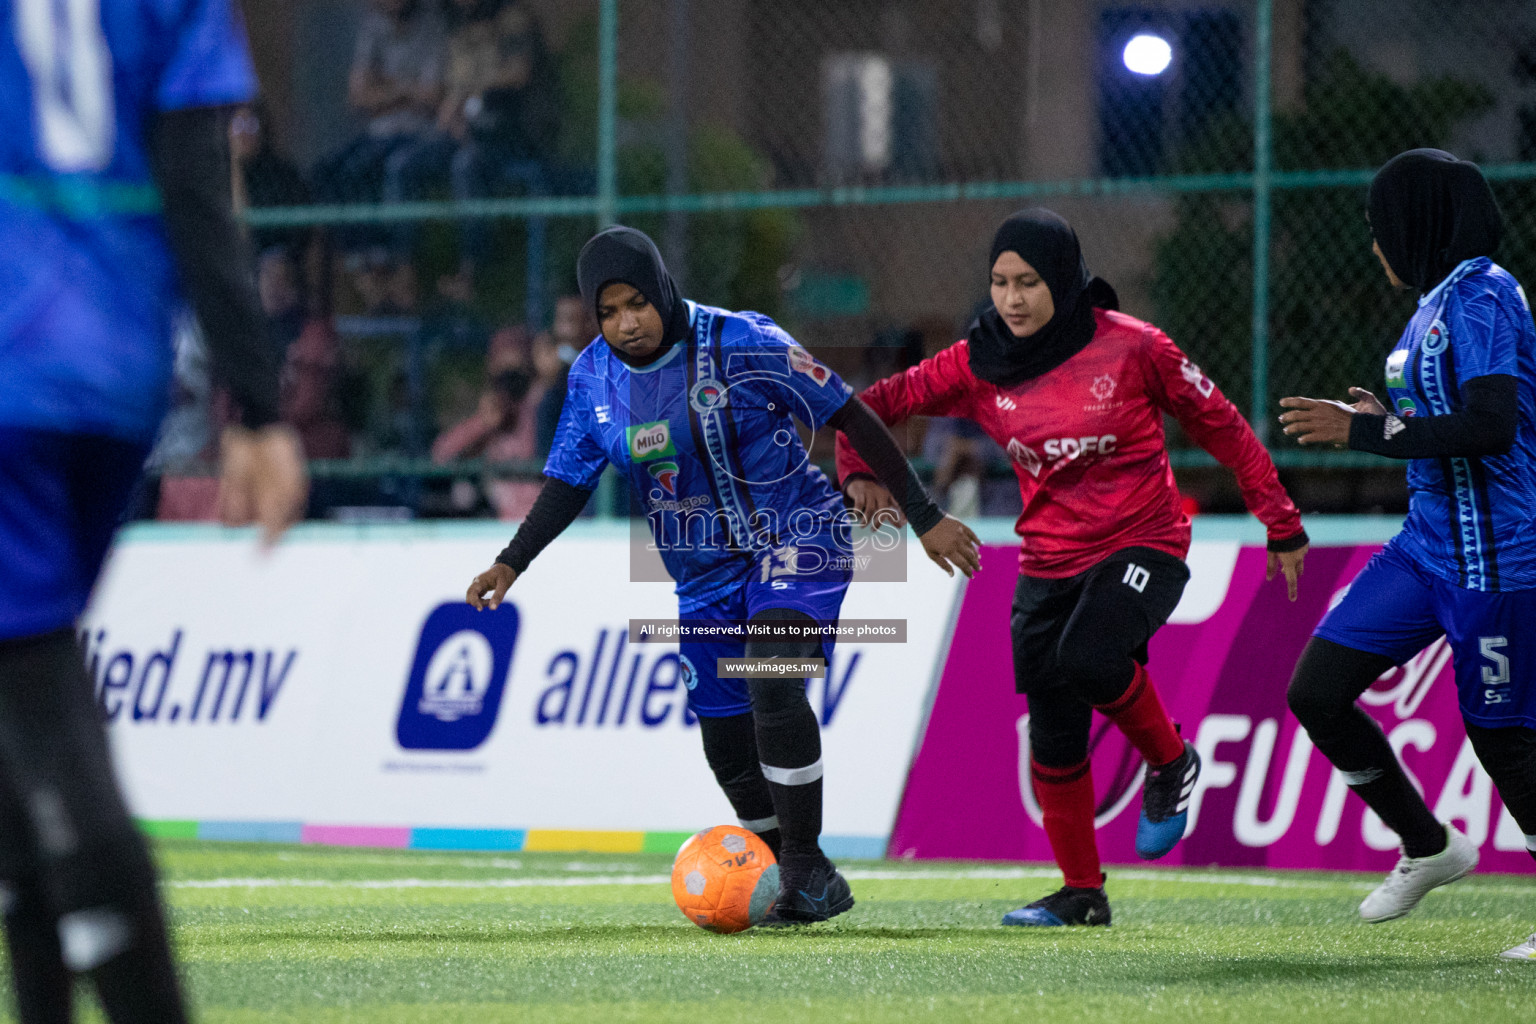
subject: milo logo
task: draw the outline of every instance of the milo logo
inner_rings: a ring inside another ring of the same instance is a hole
[[[670,435],[669,422],[660,421],[626,428],[626,436],[630,455],[633,461],[639,462],[676,454]]]

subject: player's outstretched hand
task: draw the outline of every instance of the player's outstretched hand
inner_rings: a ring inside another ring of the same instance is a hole
[[[468,589],[466,597],[467,602],[478,610],[495,609],[499,607],[507,592],[518,576],[517,571],[505,564],[497,562],[484,572],[475,577]]]
[[[1273,580],[1277,569],[1281,571],[1285,577],[1289,601],[1296,601],[1298,581],[1304,570],[1304,559],[1309,547],[1305,545],[1298,549],[1286,552],[1269,552],[1267,558],[1266,580]]]
[[[1281,407],[1291,410],[1279,416],[1279,422],[1284,425],[1284,433],[1294,437],[1302,445],[1327,444],[1347,447],[1352,418],[1357,411],[1367,411],[1341,402],[1288,396],[1280,401]]]
[[[895,500],[890,490],[876,480],[861,477],[848,481],[844,489],[846,499],[862,525],[873,527],[879,525],[905,526],[906,520],[902,510]]]
[[[978,547],[979,539],[971,529],[954,517],[945,514],[943,519],[919,538],[929,558],[950,576],[954,576],[954,568],[958,568],[968,578],[973,577],[980,568]]]
[[[261,527],[263,546],[271,547],[286,529],[303,516],[307,502],[309,484],[302,446],[298,434],[288,425],[279,423],[252,430],[237,425],[226,428],[222,437],[222,472],[218,503],[221,522],[235,526],[255,524]]]

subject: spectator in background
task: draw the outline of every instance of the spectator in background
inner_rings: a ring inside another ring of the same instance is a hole
[[[414,265],[410,262],[398,259],[385,246],[374,246],[349,256],[345,264],[350,282],[359,302],[361,313],[366,316],[411,316],[417,312],[419,295]]]
[[[134,503],[136,517],[175,521],[212,521],[217,519],[218,478],[212,472],[218,461],[218,441],[224,427],[234,420],[227,395],[212,382],[208,350],[196,317],[189,312],[178,320],[173,338],[174,357],[169,408],[145,464],[145,475]]]
[[[532,346],[532,366],[535,376],[535,389],[538,393],[535,408],[535,457],[545,459],[551,449],[563,408],[569,372],[569,364],[561,355],[562,349],[551,332],[541,332],[534,340]]]
[[[947,508],[958,517],[975,517],[981,514],[981,488],[990,449],[996,451],[996,446],[975,423],[965,419],[933,418],[927,424],[923,445],[923,455],[933,464],[933,486],[936,494],[941,494]]]
[[[414,159],[434,141],[436,112],[443,95],[444,39],[442,24],[434,5],[422,0],[373,0],[358,34],[348,85],[348,103],[353,110],[369,118],[364,135],[316,168],[316,190],[324,200],[334,202],[397,201],[403,197],[403,180]],[[353,235],[351,241],[356,245],[362,238]]]
[[[535,412],[539,399],[530,393],[534,381],[525,368],[504,368],[489,378],[475,413],[441,434],[432,447],[432,460],[439,465],[463,459],[481,458],[491,463],[530,461],[536,456]],[[491,475],[483,485],[491,504],[500,519],[523,519],[543,486],[537,478],[510,479]]]
[[[281,416],[299,432],[309,458],[348,458],[351,453],[351,439],[342,415],[337,387],[340,363],[339,341],[332,325],[327,319],[315,318],[303,324],[301,331],[287,348],[281,394]]]
[[[553,325],[550,332],[543,333],[534,340],[532,354],[533,367],[544,389],[536,410],[537,456],[542,459],[547,456],[552,444],[566,395],[569,368],[584,347],[593,340],[598,332],[597,324],[579,295],[566,295],[556,299]]]
[[[232,158],[239,171],[233,178],[236,210],[256,207],[305,205],[312,201],[311,189],[295,163],[280,153],[275,143],[265,107],[260,102],[239,107],[230,119],[229,132]],[[252,247],[259,252],[278,246],[288,249],[295,260],[301,260],[314,232],[307,228],[256,228],[251,231]]]
[[[281,354],[286,352],[304,329],[307,314],[302,292],[298,266],[292,253],[283,246],[272,246],[261,253],[257,263],[257,285],[260,302],[267,319],[269,336],[276,351]]]
[[[523,0],[447,0],[448,40],[445,96],[438,112],[437,127],[451,142],[449,167],[454,197],[462,200],[489,197],[508,181],[517,181],[530,193],[541,192],[558,116],[558,99],[542,33],[536,17]],[[460,275],[464,287],[472,287],[475,271],[484,263],[490,248],[490,223],[480,218],[464,223]]]

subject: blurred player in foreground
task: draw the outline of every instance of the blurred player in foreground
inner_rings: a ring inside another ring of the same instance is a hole
[[[1440,150],[1404,152],[1381,168],[1369,191],[1369,217],[1376,253],[1392,286],[1418,292],[1418,307],[1386,362],[1387,406],[1363,388],[1350,388],[1354,404],[1294,397],[1282,399],[1284,430],[1303,444],[1331,444],[1409,460],[1410,511],[1401,533],[1373,557],[1313,633],[1290,682],[1289,704],[1313,740],[1360,796],[1404,842],[1398,867],[1359,907],[1365,921],[1386,921],[1408,914],[1429,890],[1473,871],[1479,852],[1456,828],[1438,822],[1401,766],[1380,727],[1354,703],[1375,679],[1445,634],[1452,649],[1460,709],[1474,748],[1536,858],[1536,464],[1536,331],[1524,292],[1512,276],[1489,259],[1502,234],[1502,217],[1479,168]],[[1536,935],[1504,956],[1536,960]]]
[[[842,429],[892,490],[930,557],[953,576],[953,565],[969,576],[979,566],[975,535],[933,503],[888,432],[840,380],[765,316],[706,307],[684,299],[648,236],[619,226],[596,235],[582,250],[577,269],[582,295],[596,313],[604,341],[587,346],[570,370],[568,395],[546,469],[547,482],[522,527],[491,568],[474,579],[466,597],[476,608],[495,607],[533,559],[580,514],[609,463],[625,475],[646,511],[656,546],[676,585],[680,619],[700,623],[744,623],[813,626],[836,622],[852,574],[851,521],[836,490],[810,460],[793,423]],[[762,836],[779,858],[782,890],[773,912],[779,924],[823,921],[853,906],[850,887],[820,849],[823,771],[818,721],[805,693],[805,678],[737,678],[717,673],[717,658],[828,658],[833,639],[683,639],[680,664],[691,710],[698,716],[707,761],[744,827]]]
[[[1089,275],[1073,228],[1050,210],[1032,209],[1008,217],[995,234],[990,255],[991,306],[972,324],[967,338],[903,373],[878,382],[859,396],[889,425],[919,414],[972,419],[1012,456],[1024,507],[1015,527],[1022,540],[1011,624],[1017,690],[1028,697],[1031,776],[1053,852],[1066,880],[1063,889],[1004,916],[1004,925],[1109,925],[1111,915],[1096,843],[1089,741],[1093,710],[1108,716],[1143,756],[1148,766],[1135,848],[1145,860],[1165,856],[1182,837],[1200,764],[1193,746],[1182,740],[1145,668],[1148,641],[1174,610],[1190,575],[1184,561],[1192,532],[1168,461],[1163,425],[1165,411],[1236,475],[1247,505],[1268,529],[1270,575],[1282,570],[1292,600],[1308,542],[1297,511],[1278,481],[1274,464],[1238,411],[1161,330],[1116,311],[1118,300],[1110,285]],[[867,514],[892,506],[891,496],[841,442],[837,468],[853,506]]]
[[[225,107],[250,99],[255,86],[242,31],[228,0],[109,0],[103,3],[0,0],[0,885],[18,1015],[23,1024],[54,1024],[72,1019],[72,972],[88,976],[113,1024],[176,1024],[186,1020],[148,850],[118,791],[95,698],[73,632],[164,411],[170,383],[172,318],[180,303],[177,273],[203,324],[220,378],[239,402],[245,421],[225,438],[223,509],[229,522],[260,521],[270,542],[302,510],[307,486],[295,436],[277,424],[277,365],[265,339],[243,239],[233,218]]]

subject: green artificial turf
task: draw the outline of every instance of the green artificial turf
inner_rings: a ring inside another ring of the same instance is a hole
[[[1232,1021],[1254,1024],[1282,1021],[1536,1021],[1536,964],[1502,962],[1495,954],[1536,929],[1536,877],[1483,875],[1432,893],[1409,919],[1372,927],[1359,922],[1354,908],[1377,878],[1365,876],[1110,868],[1111,929],[1000,928],[1000,914],[1055,887],[1059,876],[1048,868],[944,863],[846,862],[859,904],[835,922],[806,929],[711,935],[686,922],[671,903],[665,855],[463,854],[205,843],[168,838],[158,846],[182,962],[201,1022],[496,1024],[515,1021],[606,1022],[989,1021]]]

